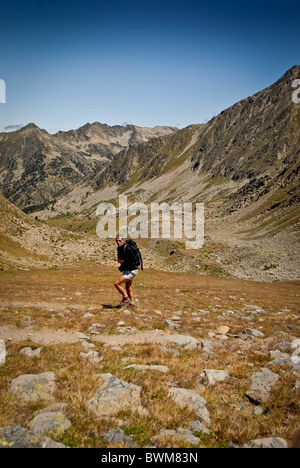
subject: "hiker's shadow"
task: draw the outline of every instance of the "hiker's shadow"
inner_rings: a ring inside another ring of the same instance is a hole
[[[105,309],[110,309],[108,310],[115,309],[115,306],[107,304],[102,304],[102,308]]]

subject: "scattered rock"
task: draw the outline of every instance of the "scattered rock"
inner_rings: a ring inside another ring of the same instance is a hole
[[[168,340],[169,342],[184,348],[184,349],[188,350],[192,350],[197,348],[200,344],[200,342],[194,338],[190,336],[187,335],[173,334],[169,336]]]
[[[34,416],[44,412],[60,412],[66,414],[67,411],[69,406],[68,403],[59,402],[55,402],[44,408],[34,413]]]
[[[201,372],[201,377],[203,377],[207,379],[210,385],[215,385],[217,382],[225,380],[229,375],[228,371],[224,370],[204,369],[202,373]]]
[[[210,418],[209,413],[206,407],[206,400],[194,390],[182,389],[184,388],[171,387],[169,392],[169,396],[171,396],[175,403],[181,407],[186,407],[190,409],[196,413],[197,418],[206,423],[210,425]]]
[[[291,344],[291,348],[294,349],[298,348],[299,346],[300,348],[300,339],[295,339]]]
[[[0,365],[5,364],[6,360],[6,350],[5,341],[1,339],[0,342]]]
[[[137,412],[144,415],[148,412],[142,407],[140,399],[141,387],[126,382],[109,373],[107,374],[100,374],[100,378],[104,379],[104,383],[99,388],[95,395],[86,403],[87,410],[98,416],[103,418],[110,417],[122,410],[130,410],[133,412]]]
[[[94,317],[94,314],[90,313],[87,313],[82,316],[85,318],[90,318]]]
[[[180,352],[178,350],[166,347],[161,347],[160,350],[165,353],[172,354],[177,357],[180,356]]]
[[[271,438],[266,438],[256,439],[249,442],[243,445],[244,448],[288,448],[288,444],[287,443],[284,439],[275,437],[269,437]]]
[[[9,392],[17,395],[21,399],[27,401],[35,401],[39,399],[48,400],[53,400],[54,396],[53,395],[56,389],[55,376],[54,372],[45,372],[47,373],[36,374],[32,374],[22,375],[17,378],[12,380],[11,387]]]
[[[229,332],[230,328],[227,326],[219,326],[216,331],[217,334],[221,335],[225,335]]]
[[[88,329],[89,333],[93,335],[98,334],[98,330],[101,329],[106,328],[106,325],[104,324],[99,323],[95,323],[91,325]]]
[[[166,372],[168,372],[169,368],[163,365],[142,365],[132,364],[127,366],[123,369],[129,369],[131,368],[139,370],[154,370],[165,373]]]
[[[74,334],[76,338],[78,338],[80,340],[89,340],[89,336],[88,338],[84,333],[80,332],[75,332]]]
[[[62,412],[53,412],[47,411],[49,412],[42,412],[36,415],[32,421],[30,422],[29,427],[35,434],[44,435],[51,437],[61,437],[66,430],[71,426],[71,423]]]
[[[221,347],[223,345],[219,342],[218,342],[207,340],[202,340],[201,343],[202,349],[205,351],[209,351],[213,348],[217,347]]]
[[[168,327],[170,330],[178,330],[179,328],[178,324],[173,322],[171,319],[166,319],[164,322]]]
[[[204,424],[197,420],[195,420],[189,424],[188,429],[190,430],[194,433],[200,433],[209,434],[210,432],[209,430]]]
[[[66,446],[60,443],[54,441],[48,437],[40,436],[28,430],[17,424],[11,426],[0,428],[0,448],[67,448]]]
[[[117,332],[125,334],[125,333],[132,334],[136,332],[136,329],[132,327],[128,327],[123,326],[116,328]]]
[[[300,397],[300,381],[297,381],[295,385],[292,390],[295,392],[296,396]]]
[[[243,331],[244,334],[249,335],[252,337],[256,337],[263,338],[265,335],[260,331],[255,329],[247,328]]]
[[[123,444],[131,448],[135,448],[135,445],[133,441],[130,437],[125,435],[124,431],[120,428],[111,431],[103,437],[111,443],[118,444]]]
[[[95,345],[94,344],[84,340],[82,340],[81,343],[84,349],[87,351],[91,349],[94,349],[95,347]]]
[[[247,328],[241,332],[237,332],[233,334],[234,338],[239,338],[243,340],[250,340],[255,337],[256,338],[263,338],[264,336],[264,334],[258,330],[249,328]]]
[[[250,389],[246,392],[246,396],[252,403],[257,404],[265,403],[268,399],[272,388],[277,382],[279,378],[279,375],[274,373],[266,368],[262,368],[261,372],[257,372],[253,373],[251,377],[252,383]]]
[[[93,350],[91,350],[87,352],[82,352],[78,355],[81,357],[85,359],[86,359],[93,364],[96,364],[102,361],[103,357],[100,357],[98,352]]]
[[[32,357],[38,357],[40,354],[42,350],[42,348],[39,348],[35,349],[35,350],[30,347],[25,347],[20,350],[20,354],[27,355],[25,356]]]
[[[183,441],[189,443],[193,445],[196,445],[200,443],[200,438],[196,437],[191,430],[182,428],[179,428],[175,430],[161,429],[158,435],[155,439],[172,439],[177,442],[181,442]]]

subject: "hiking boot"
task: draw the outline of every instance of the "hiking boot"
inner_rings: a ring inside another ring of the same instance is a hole
[[[135,310],[135,304],[134,303],[130,303],[129,308],[133,310],[134,308]]]
[[[128,297],[124,297],[120,304],[119,303],[118,307],[122,307],[130,303],[130,301]]]

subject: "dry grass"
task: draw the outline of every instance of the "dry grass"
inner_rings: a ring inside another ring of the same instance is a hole
[[[226,447],[229,440],[239,444],[258,437],[277,436],[291,441],[299,425],[299,401],[292,390],[298,376],[287,366],[271,366],[269,350],[276,349],[277,343],[299,336],[298,329],[289,329],[298,322],[299,283],[259,283],[185,274],[178,274],[147,270],[140,272],[134,283],[134,292],[139,300],[136,310],[129,315],[115,307],[120,299],[113,287],[113,281],[119,272],[109,268],[70,268],[24,272],[1,272],[0,295],[1,330],[6,326],[23,333],[23,338],[6,342],[7,354],[6,364],[0,367],[0,427],[17,423],[27,426],[35,411],[45,406],[44,402],[24,403],[8,392],[12,379],[22,374],[52,371],[56,374],[57,384],[56,401],[68,403],[68,417],[73,424],[60,440],[72,447],[107,447],[108,443],[104,436],[109,429],[120,427],[141,447],[148,446],[162,428],[173,429],[188,426],[196,417],[192,411],[176,406],[168,395],[169,387],[176,386],[198,391],[206,400],[211,416],[211,431],[209,435],[198,434],[201,441],[198,447]],[[221,347],[212,349],[213,353],[207,354],[201,349],[187,351],[177,347],[179,356],[164,352],[159,344],[134,342],[134,337],[118,350],[104,344],[89,334],[89,327],[95,322],[106,326],[99,332],[114,338],[118,321],[145,333],[157,329],[170,332],[165,321],[178,313],[181,317],[179,333],[193,336],[199,340],[220,341]],[[140,386],[142,403],[149,415],[142,417],[129,411],[120,413],[110,420],[97,420],[85,411],[85,405],[99,386],[98,374],[107,372]],[[63,329],[68,332],[80,331],[88,335],[102,358],[100,363],[94,365],[78,356],[83,349],[82,343],[32,343],[29,334],[46,327],[53,333]],[[273,390],[267,404],[262,405],[263,414],[253,414],[253,407],[244,396],[250,385],[250,375],[267,366],[280,375],[279,383]],[[200,376],[204,369],[228,369],[229,378],[211,387]],[[255,328],[265,333],[265,338],[245,341],[235,339],[232,334],[247,328]],[[130,363],[141,364],[162,364],[170,368],[167,373],[123,368]],[[24,346],[43,347],[40,357],[32,358],[21,355],[20,351]],[[227,339],[222,342],[216,333],[219,325],[228,325],[230,329]],[[169,440],[160,440],[159,445],[163,447],[187,447],[187,443],[179,443]],[[259,306],[265,311],[264,315],[251,314],[247,304]],[[88,311],[93,317],[83,317]],[[29,327],[26,320],[35,321]]]

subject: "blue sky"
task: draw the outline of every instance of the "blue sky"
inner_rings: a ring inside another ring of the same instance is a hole
[[[142,126],[166,125],[184,127],[190,124],[205,122],[234,103],[261,90],[276,81],[292,66],[300,63],[300,5],[297,1],[274,2],[261,0],[243,1],[145,1],[107,2],[88,0],[52,0],[2,1],[0,5],[0,78],[6,82],[6,104],[0,104],[0,131],[13,130],[32,121],[52,134],[97,121],[111,125],[130,123]]]

